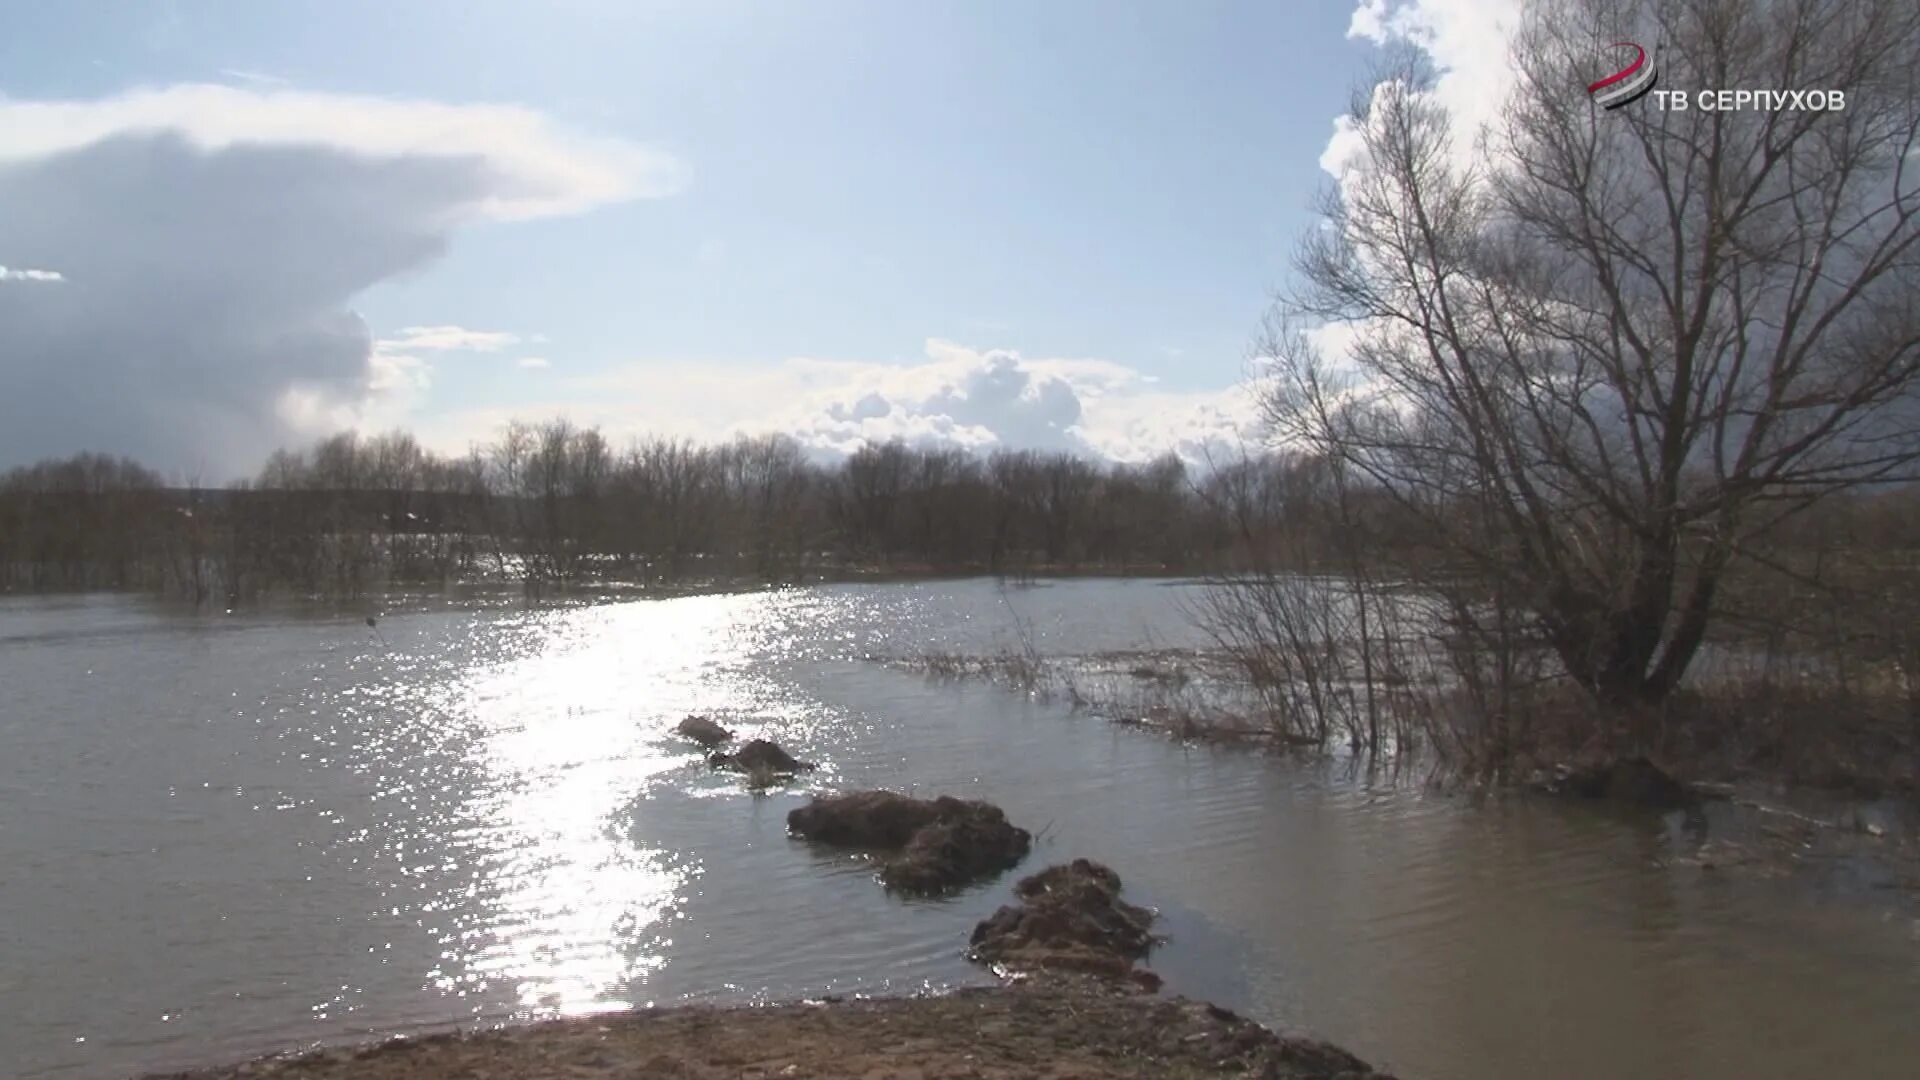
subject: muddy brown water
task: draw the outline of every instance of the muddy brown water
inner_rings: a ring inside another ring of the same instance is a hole
[[[980,980],[960,954],[968,929],[1008,897],[1006,879],[942,902],[889,899],[862,864],[788,840],[783,817],[811,789],[880,785],[990,799],[1043,837],[1028,865],[1085,855],[1119,868],[1130,899],[1160,908],[1171,940],[1151,961],[1173,991],[1214,999],[1274,1025],[1307,1028],[1412,1078],[1913,1076],[1920,1051],[1920,929],[1907,896],[1869,869],[1784,878],[1703,870],[1680,859],[1707,835],[1752,827],[1734,819],[1634,816],[1529,799],[1472,800],[1335,762],[1294,763],[1232,749],[1184,746],[983,684],[934,681],[871,659],[932,649],[983,652],[1013,644],[1007,599],[990,581],[836,587],[530,610],[421,600],[367,628],[363,612],[184,615],[118,596],[0,599],[0,1077],[111,1077],[341,1039],[643,1004],[912,991]],[[1072,580],[1009,594],[1044,650],[1064,655],[1191,643],[1178,583]],[[694,710],[777,740],[823,768],[789,791],[755,798],[670,729]]]

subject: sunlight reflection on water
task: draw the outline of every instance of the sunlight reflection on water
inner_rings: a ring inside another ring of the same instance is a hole
[[[456,994],[491,983],[510,985],[527,1012],[573,1014],[633,1004],[617,988],[644,984],[648,974],[665,964],[677,902],[702,870],[698,862],[661,847],[635,847],[615,824],[661,775],[686,764],[686,753],[668,750],[661,738],[685,713],[754,710],[791,736],[802,711],[751,676],[747,661],[764,647],[751,628],[768,625],[774,602],[765,594],[695,598],[564,611],[534,618],[517,655],[478,665],[447,686],[444,715],[465,717],[472,727],[465,754],[480,788],[463,811],[475,823],[438,842],[465,852],[479,870],[466,888],[483,903],[438,929],[444,950],[430,982]],[[407,779],[386,794],[409,790]]]

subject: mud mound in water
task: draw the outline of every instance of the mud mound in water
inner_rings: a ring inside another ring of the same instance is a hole
[[[936,893],[992,876],[1017,865],[1029,851],[1031,839],[1027,832],[1011,825],[998,808],[984,803],[944,799],[939,802],[956,803],[966,809],[945,814],[915,832],[900,854],[883,864],[880,877],[889,887],[908,892]]]
[[[713,754],[708,761],[713,767],[730,769],[741,772],[777,775],[790,775],[794,773],[814,770],[814,764],[797,760],[776,744],[766,740],[756,739],[748,741],[736,754]]]
[[[1120,899],[1121,883],[1117,874],[1105,865],[1078,858],[1070,864],[1058,865],[1019,881],[1014,890],[1023,903],[1003,907],[976,926],[971,938],[971,955],[976,960],[1008,969],[1038,972],[1081,972],[1158,987],[1158,977],[1132,963],[1148,954],[1155,941],[1150,929],[1155,913]]]
[[[707,717],[690,715],[681,721],[676,728],[676,733],[697,743],[703,748],[709,750],[732,739],[732,733]]]
[[[826,844],[875,850],[897,849],[905,846],[920,829],[933,822],[939,815],[937,800],[923,800],[884,790],[870,790],[819,797],[788,814],[789,829],[798,836]]]
[[[988,803],[945,797],[925,801],[893,792],[876,790],[821,797],[789,813],[789,831],[804,839],[883,855],[878,876],[888,888],[910,893],[929,894],[946,892],[1011,868],[1024,858],[1031,846],[1031,834],[1009,823],[1001,809]]]

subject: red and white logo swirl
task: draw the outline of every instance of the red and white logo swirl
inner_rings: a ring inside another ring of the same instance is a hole
[[[1631,49],[1633,54],[1631,62],[1611,75],[1589,84],[1587,88],[1595,103],[1610,111],[1637,100],[1653,89],[1658,80],[1652,58],[1640,45],[1632,42],[1615,42],[1609,49]]]

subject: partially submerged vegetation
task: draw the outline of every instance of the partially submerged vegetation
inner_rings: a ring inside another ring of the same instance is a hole
[[[818,797],[788,814],[789,830],[797,837],[874,856],[878,862],[877,877],[888,889],[910,894],[931,895],[949,892],[1008,870],[1027,856],[1033,839],[1028,831],[1011,824],[999,808],[988,803],[942,796],[932,799],[919,799],[886,790],[870,790]]]
[[[1920,742],[1915,481],[1920,479],[1920,304],[1915,303],[1920,204],[1909,152],[1920,137],[1920,90],[1907,73],[1920,48],[1920,11],[1900,0],[1855,0],[1838,19],[1826,0],[1769,0],[1736,18],[1712,0],[1633,8],[1638,33],[1660,40],[1662,70],[1788,86],[1814,70],[1873,99],[1843,119],[1809,113],[1666,111],[1655,121],[1596,110],[1584,92],[1596,26],[1622,25],[1619,5],[1574,0],[1534,5],[1520,18],[1513,61],[1527,90],[1504,103],[1496,141],[1485,143],[1426,92],[1433,74],[1410,61],[1356,101],[1350,171],[1323,201],[1324,222],[1300,243],[1295,284],[1277,297],[1260,340],[1259,402],[1275,443],[1295,451],[1279,543],[1250,547],[1258,557],[1217,583],[1208,626],[1254,678],[1289,696],[1281,724],[1342,731],[1374,753],[1415,734],[1484,775],[1516,774],[1555,756],[1699,755],[1701,728],[1716,724],[1726,747],[1768,743],[1768,726],[1723,705],[1799,684],[1831,713],[1873,712],[1872,730],[1900,736],[1889,757],[1856,760],[1868,782],[1912,786]],[[1701,677],[1711,655],[1754,651],[1785,664],[1735,692]],[[1330,574],[1332,589],[1303,587],[1302,565]],[[1253,497],[1240,501],[1251,529],[1270,509]],[[1879,517],[1893,530],[1836,529]],[[1482,144],[1469,167],[1457,151]]]
[[[1549,774],[1540,775],[1535,783],[1545,791],[1590,799],[1600,799],[1661,810],[1675,809],[1691,804],[1697,798],[1691,791],[1645,757],[1625,757],[1612,760],[1591,762],[1578,767],[1558,766]]]
[[[1227,659],[1217,652],[1167,649],[1092,654],[1088,656],[1048,655],[1023,647],[976,655],[940,651],[892,659],[896,666],[942,680],[980,679],[1050,702],[1061,703],[1124,725],[1155,729],[1175,738],[1202,738],[1214,741],[1248,741],[1277,746],[1322,745],[1316,740],[1298,739],[1277,723]]]
[[[1754,783],[1826,789],[1862,797],[1920,794],[1920,726],[1903,702],[1841,688],[1830,667],[1793,668],[1785,662],[1716,663],[1664,706],[1660,717],[1641,734],[1617,727],[1575,687],[1548,674],[1509,701],[1515,711],[1504,716],[1489,714],[1481,697],[1447,670],[1447,657],[1426,654],[1422,674],[1407,678],[1382,665],[1373,697],[1383,735],[1378,750],[1370,748],[1365,693],[1358,675],[1346,668],[1357,644],[1321,644],[1324,665],[1308,673],[1271,658],[1253,658],[1220,648],[1041,656],[1018,646],[976,656],[946,652],[896,658],[895,664],[934,678],[985,680],[1043,700],[1177,739],[1237,743],[1270,750],[1351,753],[1368,761],[1450,778],[1548,786],[1541,778],[1598,774],[1646,761],[1692,784]],[[1392,648],[1404,657],[1413,645],[1403,640]],[[1313,691],[1288,679],[1318,679]],[[1375,640],[1376,659],[1388,647]]]
[[[1423,752],[1456,775],[1514,781],[1554,768],[1591,769],[1624,759],[1647,757],[1694,780],[1755,780],[1844,789],[1865,795],[1920,792],[1920,696],[1912,662],[1895,658],[1878,644],[1899,636],[1865,631],[1920,598],[1920,575],[1883,575],[1879,597],[1842,588],[1803,598],[1768,634],[1755,636],[1739,602],[1731,599],[1681,683],[1657,701],[1621,706],[1598,697],[1558,660],[1530,611],[1512,610],[1496,617],[1464,596],[1474,585],[1409,576],[1386,587],[1375,576],[1303,578],[1271,571],[1211,582],[1199,619],[1215,645],[1213,662],[1231,669],[1276,737],[1293,745],[1344,746],[1389,758]],[[1728,589],[1759,590],[1762,582],[1741,572]]]

